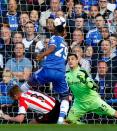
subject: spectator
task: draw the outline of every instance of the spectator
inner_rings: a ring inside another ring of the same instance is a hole
[[[60,5],[60,1],[58,0],[51,0],[50,3],[50,9],[46,10],[45,12],[41,12],[40,20],[39,21],[42,27],[46,27],[46,19],[49,18],[50,14],[54,15],[54,17],[56,13],[59,9],[60,11],[61,6]]]
[[[84,12],[83,7],[83,3],[82,5],[79,1],[79,3],[75,3],[73,12],[72,13],[70,19],[74,19],[80,17],[84,18],[85,21],[87,18],[87,14]]]
[[[92,72],[93,74],[91,75],[95,75],[97,68],[96,70],[98,60],[103,60],[104,61],[108,64],[109,70],[116,78],[117,76],[117,64],[116,66],[117,60],[117,56],[113,55],[111,48],[111,44],[109,40],[103,40],[101,43],[101,52],[99,52],[98,57],[98,59],[94,59],[92,62]]]
[[[110,34],[109,30],[107,26],[103,27],[102,26],[101,32],[103,39],[108,39],[110,35]]]
[[[35,32],[35,28],[33,22],[29,21],[25,24],[25,38],[24,36],[23,41],[25,48],[26,53],[29,49],[29,48],[33,41],[36,35]]]
[[[1,47],[0,45],[1,50],[0,48],[2,55],[3,53],[4,58],[3,56],[4,64],[5,64],[8,59],[12,57],[13,53],[12,50],[13,52],[13,46],[11,38],[11,33],[9,25],[5,24],[3,24],[1,28],[1,36],[0,43]]]
[[[117,83],[117,79],[114,75],[113,77],[113,74],[109,72],[109,69],[107,63],[103,61],[99,61],[97,67],[97,74],[95,78],[96,82],[98,82],[99,87],[98,91],[101,96],[102,99],[107,100],[114,98],[114,88]]]
[[[64,17],[65,19],[65,15],[63,11],[61,10],[60,10],[56,12],[56,17]]]
[[[83,48],[83,50],[85,45],[84,40],[84,36],[83,32],[79,29],[75,29],[73,33],[73,36],[71,37],[73,37],[71,45],[70,44],[71,50],[74,46],[78,46],[77,45]]]
[[[27,12],[23,12],[20,14],[19,21],[19,25],[17,30],[23,34],[24,36],[25,29],[25,25],[29,20],[29,14]]]
[[[78,62],[80,63],[78,63],[80,67],[82,67],[83,68],[89,72],[91,71],[91,66],[89,62],[89,61],[84,58],[83,57],[83,49],[82,48],[78,46],[74,46],[72,49],[72,53],[73,51],[77,56],[78,58]]]
[[[113,13],[113,18],[111,22],[107,24],[110,26],[109,27],[109,31],[112,33],[117,33],[117,9],[115,9]]]
[[[48,17],[50,18],[46,19],[46,23],[45,32],[46,37],[50,37],[49,38],[54,34],[55,31],[54,24],[53,20],[54,22],[54,18]]]
[[[87,14],[90,13],[90,8],[91,6],[95,6],[96,5],[97,7],[98,3],[98,0],[90,0],[92,1],[86,0],[80,0],[80,1],[84,6],[84,10]]]
[[[84,58],[89,61],[90,65],[92,65],[92,58],[94,51],[92,46],[86,46],[84,49]]]
[[[74,0],[68,0],[66,1],[66,10],[65,10],[65,16],[66,16],[66,18],[68,18],[69,21],[71,17],[72,16],[73,10],[74,9]],[[70,26],[70,25],[68,24]],[[69,23],[69,22],[68,22]]]
[[[3,15],[3,23],[5,23],[9,24],[11,32],[12,31],[17,31],[18,26],[19,12],[17,10],[17,4],[16,0],[9,0],[8,3],[8,12],[5,13],[5,15]]]
[[[112,11],[108,10],[107,8],[108,0],[99,0],[99,3],[100,13],[104,18],[106,20],[110,19],[110,15],[112,15]]]
[[[117,56],[117,34],[111,34],[109,38],[109,39],[111,43],[111,51],[112,49],[111,53],[113,56]]]
[[[88,31],[93,29],[96,28],[95,22],[95,18],[99,13],[99,7],[95,5],[94,5],[90,7],[89,17],[88,18],[85,22],[85,23],[84,27],[85,26],[84,28]]]
[[[23,36],[21,32],[15,32],[13,36],[13,43],[14,45],[18,43],[22,42],[23,38]]]
[[[11,72],[9,70],[5,70],[4,72],[3,70],[2,81],[0,83],[0,106],[12,104],[13,102],[13,100],[8,96],[8,92],[11,87],[9,85],[10,81],[13,77]]]
[[[35,32],[43,32],[41,25],[39,23],[40,15],[40,11],[39,14],[37,10],[32,10],[30,13],[30,19],[34,24],[35,28]]]
[[[86,44],[89,45],[93,46],[93,47],[97,45],[97,43],[98,43],[102,40],[102,36],[101,31],[102,27],[104,27],[105,23],[104,19],[101,15],[97,15],[95,20],[96,22],[95,21],[96,25],[96,28],[93,29],[88,32],[86,36]]]
[[[10,70],[12,72],[13,76],[14,77],[15,77],[20,81],[24,81],[30,78],[28,77],[31,75],[32,67],[31,61],[27,58],[24,57],[25,48],[23,43],[17,43],[15,46],[14,50],[15,56],[15,57],[8,60],[5,66],[5,70]]]
[[[85,22],[84,24],[84,18],[80,17],[79,17],[75,19],[75,28],[73,27],[75,29],[80,29],[84,34],[84,39],[87,33],[87,29],[86,31],[84,27]],[[71,29],[71,31],[72,31],[72,30]]]

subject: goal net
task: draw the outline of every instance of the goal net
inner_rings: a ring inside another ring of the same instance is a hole
[[[17,77],[19,80],[19,84],[23,84],[29,77],[33,72],[39,69],[42,65],[44,61],[38,62],[35,60],[35,56],[48,48],[48,43],[51,36],[54,35],[54,29],[53,20],[57,17],[61,16],[65,18],[67,23],[65,36],[65,40],[68,46],[69,52],[73,52],[77,54],[79,59],[79,65],[89,72],[91,77],[98,83],[99,87],[97,91],[105,101],[111,105],[115,109],[117,109],[117,48],[116,50],[117,42],[117,17],[116,0],[1,0],[0,3],[0,91],[0,95],[1,109],[12,116],[17,116],[18,106],[16,101],[11,108],[12,101],[7,98],[8,84],[8,77],[7,80],[3,80],[3,73],[5,69],[9,70],[13,73],[13,77]],[[93,124],[99,123],[100,124],[113,124],[117,123],[116,119],[112,117],[102,116],[97,115],[93,113],[88,113],[80,120],[86,123]],[[52,83],[48,83],[38,89],[45,93],[46,93],[59,99],[58,95],[53,92],[52,89],[53,88]],[[24,123],[28,123],[35,115],[33,111],[28,111]],[[19,42],[23,42],[25,48],[24,51],[19,51],[15,48],[17,43],[21,43]],[[21,61],[17,62],[15,58],[22,57],[22,56],[26,58],[26,61]],[[11,123],[11,122],[0,119],[1,124],[7,123]],[[70,106],[72,106],[73,100],[70,101]],[[67,70],[68,69],[68,65],[66,65]]]

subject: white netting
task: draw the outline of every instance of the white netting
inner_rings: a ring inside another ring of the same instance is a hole
[[[67,23],[66,34],[65,38],[69,48],[69,53],[75,46],[79,45],[77,54],[83,59],[78,63],[84,68],[89,71],[93,78],[99,78],[97,75],[97,66],[98,60],[102,60],[100,55],[104,53],[108,56],[102,59],[108,64],[109,69],[108,74],[108,78],[104,84],[100,83],[100,89],[98,90],[104,100],[113,98],[117,98],[117,86],[116,82],[117,72],[117,52],[116,48],[117,44],[117,20],[116,0],[99,0],[59,0],[42,0],[0,0],[0,22],[1,26],[0,49],[0,78],[2,82],[2,79],[2,74],[5,67],[9,67],[7,61],[14,57],[14,45],[18,42],[23,42],[25,47],[25,57],[29,60],[21,67],[17,64],[14,68],[12,64],[11,64],[14,71],[22,72],[24,70],[21,68],[29,68],[31,67],[34,71],[38,69],[43,63],[43,61],[39,63],[36,62],[35,59],[36,54],[44,51],[47,46],[49,39],[53,34],[54,30],[53,21],[54,18],[60,16],[65,17]],[[93,114],[88,114],[81,120],[87,123],[111,123],[115,124],[117,121],[115,118],[104,117],[98,116],[92,113]],[[50,83],[39,89],[43,92],[53,96],[57,96],[52,91],[52,87],[51,83]],[[4,112],[8,113],[11,115],[17,115],[17,109],[16,104],[11,108],[3,107]],[[110,51],[111,55],[110,56],[104,52],[109,51],[109,49],[105,49],[104,45],[102,44],[105,39],[110,43]],[[22,74],[18,75],[17,73],[17,77],[19,77],[21,83],[27,79],[31,72],[27,73],[25,73],[22,78]],[[34,113],[29,111],[25,121],[27,123],[34,117]],[[5,94],[3,89],[4,87],[3,82],[0,86],[1,90],[1,96]],[[117,110],[116,104],[111,102],[111,105]],[[11,123],[5,121],[1,119],[1,124],[6,123]],[[32,67],[26,63],[30,60],[32,64]],[[4,104],[3,98],[1,98],[1,105]],[[100,15],[104,17],[105,22],[100,22],[104,20]],[[6,99],[6,104],[9,104]],[[113,45],[113,41],[116,41],[114,44]],[[95,15],[99,15],[98,17]],[[99,29],[97,32],[97,28]]]

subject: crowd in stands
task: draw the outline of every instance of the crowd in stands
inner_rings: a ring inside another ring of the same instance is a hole
[[[52,35],[54,35],[54,27],[53,20],[57,17],[61,16],[65,18],[67,24],[66,29],[65,40],[69,49],[69,52],[77,53],[79,64],[78,62],[79,66],[83,68],[89,72],[91,76],[99,86],[98,92],[105,101],[112,99],[117,99],[117,0],[1,0],[0,3],[0,96],[0,104],[10,104],[14,102],[8,98],[6,98],[8,90],[7,83],[4,79],[4,77],[11,77],[7,71],[10,71],[12,74],[12,78],[17,78],[20,84],[27,80],[32,73],[34,71],[40,68],[43,63],[43,60],[38,63],[35,59],[36,54],[40,53],[47,49],[49,40]],[[117,109],[117,103],[113,103],[112,101],[109,103],[113,104],[114,108]],[[4,102],[3,101],[1,96],[5,97],[6,100],[8,100],[8,103]],[[68,63],[66,65],[66,72],[69,68]],[[52,86],[50,86],[48,93],[50,93]],[[50,84],[47,84],[47,88]],[[9,76],[4,76],[7,74]]]

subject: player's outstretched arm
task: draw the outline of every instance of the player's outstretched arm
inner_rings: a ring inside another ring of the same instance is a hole
[[[38,61],[42,60],[45,56],[47,56],[52,53],[55,49],[56,47],[53,45],[51,45],[48,49],[41,54],[38,54],[36,57],[37,62]]]
[[[19,122],[22,123],[24,119],[25,115],[23,114],[18,115],[15,117],[10,117],[9,115],[5,114],[4,114],[0,117],[2,118],[9,121]]]

